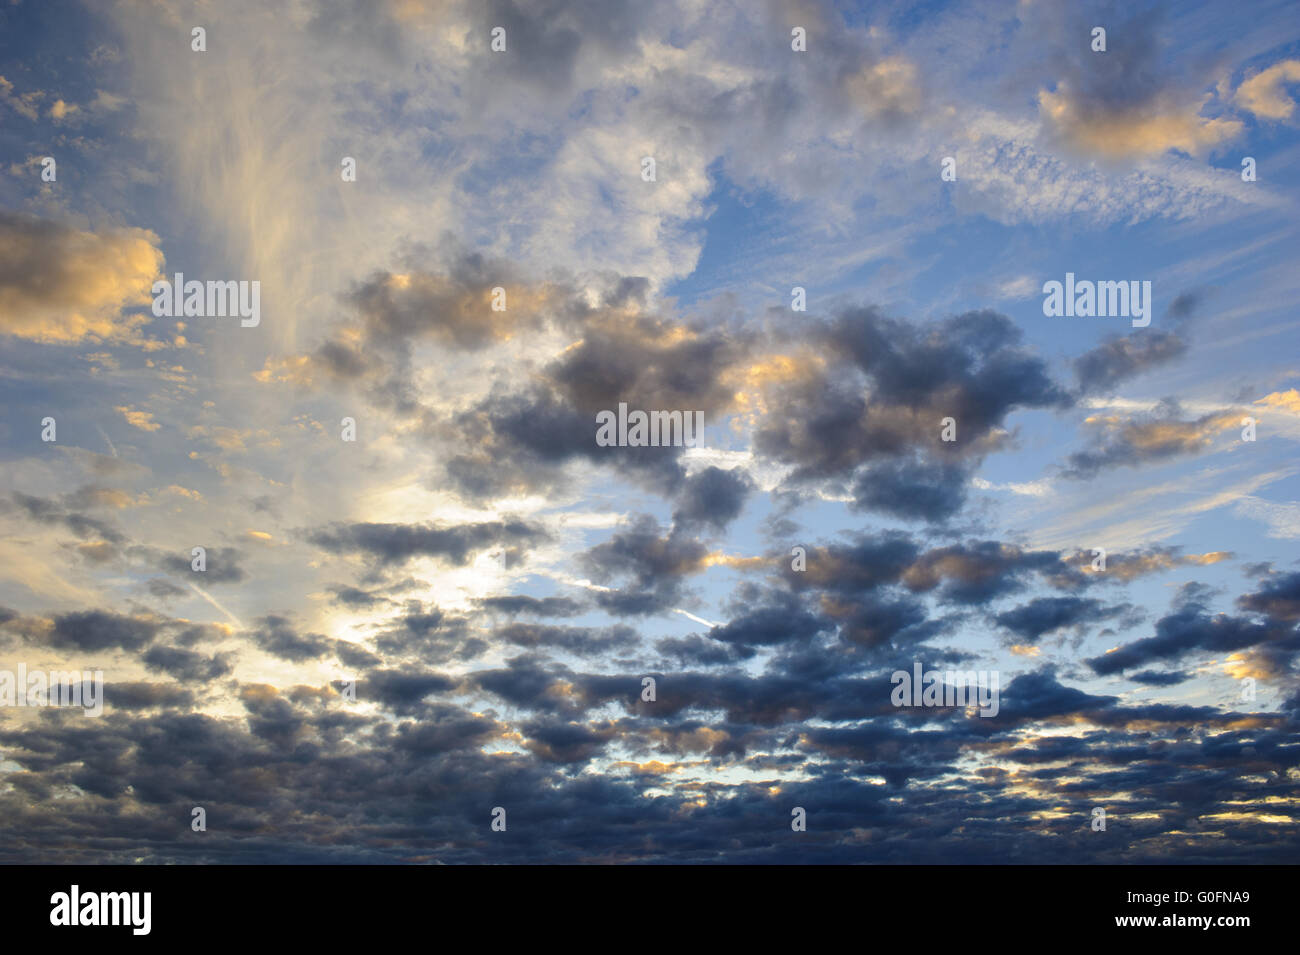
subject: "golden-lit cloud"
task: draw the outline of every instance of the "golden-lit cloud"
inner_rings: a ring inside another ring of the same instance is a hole
[[[1232,558],[1234,553],[1226,551],[1216,551],[1197,554],[1179,554],[1176,549],[1155,549],[1147,551],[1109,555],[1105,570],[1094,570],[1092,564],[1093,558],[1087,551],[1079,552],[1065,561],[1085,574],[1096,574],[1126,582],[1145,576],[1185,566],[1209,566]]]
[[[1230,654],[1222,663],[1223,673],[1234,679],[1252,678],[1259,679],[1268,679],[1285,675],[1277,660],[1255,650],[1247,650]]]
[[[0,103],[11,108],[20,115],[35,122],[39,117],[39,108],[37,104],[44,95],[43,91],[33,91],[26,93],[16,93],[13,83],[0,75]]]
[[[1300,415],[1300,390],[1292,389],[1284,392],[1274,392],[1256,400],[1254,404],[1260,404],[1292,414]]]
[[[57,99],[50,108],[49,115],[56,121],[61,121],[78,112],[80,108],[75,104],[70,104],[62,99]]]
[[[277,358],[267,358],[262,369],[252,374],[253,378],[262,383],[287,383],[305,387],[310,386],[313,382],[313,361],[311,355],[296,355]]]
[[[1040,113],[1069,143],[1082,150],[1110,158],[1155,156],[1172,149],[1196,155],[1235,137],[1244,125],[1236,120],[1201,116],[1203,103],[1181,106],[1165,103],[1135,107],[1121,111],[1094,111],[1075,98],[1067,85],[1061,84],[1056,92],[1041,90],[1038,97]]]
[[[1128,447],[1143,455],[1166,453],[1186,453],[1207,448],[1215,435],[1237,427],[1240,416],[1234,411],[1224,411],[1189,421],[1170,419],[1141,420],[1122,416],[1089,416],[1084,423],[1098,428],[1112,438],[1120,440]]]
[[[41,342],[68,344],[86,340],[130,340],[137,328],[152,318],[147,314],[123,315],[123,308],[150,304],[152,281],[159,275],[164,259],[155,233],[142,229],[119,229],[96,234],[27,215],[0,212],[0,260],[6,264],[0,272],[0,333]]]
[[[761,556],[749,557],[744,557],[716,552],[707,555],[702,562],[703,567],[721,566],[730,567],[736,569],[757,569],[769,564],[769,559]]]
[[[161,425],[153,420],[153,413],[145,411],[141,411],[129,406],[117,406],[115,410],[121,413],[130,425],[141,430],[152,432],[159,430]]]
[[[1296,104],[1294,99],[1285,92],[1284,84],[1300,81],[1300,59],[1290,59],[1281,62],[1243,81],[1238,88],[1235,95],[1236,103],[1259,118],[1274,120],[1289,119],[1294,112]]]

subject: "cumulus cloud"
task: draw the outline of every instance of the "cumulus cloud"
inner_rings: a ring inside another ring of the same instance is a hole
[[[1086,100],[1077,97],[1063,84],[1055,91],[1042,91],[1039,95],[1039,104],[1044,117],[1072,144],[1078,148],[1112,158],[1158,155],[1172,149],[1199,155],[1237,136],[1244,126],[1240,121],[1226,118],[1209,118],[1201,115],[1202,103],[1180,105],[1175,102],[1160,100],[1115,111],[1092,110]]]
[[[151,303],[150,289],[164,262],[157,235],[145,229],[125,229],[91,232],[22,214],[0,211],[0,333],[35,341],[68,344],[88,340],[107,341],[128,339],[152,317],[147,314],[124,314],[124,309]]]
[[[1181,64],[1165,64],[1160,54],[1161,9],[1141,10],[1122,21],[1112,20],[1107,23],[1105,52],[1095,52],[1086,40],[1062,44],[1066,54],[1058,61],[1062,76],[1053,89],[1040,89],[1037,99],[1040,113],[1050,128],[1070,146],[1083,152],[1112,159],[1153,156],[1175,150],[1197,156],[1237,136],[1244,126],[1238,119],[1203,113],[1216,96],[1198,92],[1197,77],[1174,72]],[[1080,9],[1067,11],[1061,26],[1076,38],[1091,37],[1090,16]]]
[[[1275,64],[1250,76],[1241,82],[1234,96],[1235,102],[1259,118],[1275,121],[1289,119],[1295,111],[1296,102],[1285,90],[1285,84],[1300,82],[1300,59],[1288,59]]]

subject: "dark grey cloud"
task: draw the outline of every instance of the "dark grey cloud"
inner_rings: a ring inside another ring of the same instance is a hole
[[[684,597],[684,579],[703,568],[709,550],[703,543],[675,527],[663,536],[656,521],[648,515],[641,515],[620,529],[608,540],[588,550],[580,559],[582,565],[597,583],[622,582],[615,591],[597,591],[593,597],[598,606],[616,615],[638,615],[655,613],[670,609]]]
[[[180,576],[187,576],[206,585],[216,583],[236,583],[244,580],[247,575],[245,571],[240,565],[243,555],[238,549],[230,547],[205,547],[205,571],[199,572],[193,569],[193,558],[189,550],[179,554],[162,554],[158,552],[157,563],[158,567]]]
[[[258,627],[250,633],[253,643],[274,656],[293,662],[319,659],[332,654],[333,640],[321,634],[300,634],[289,619],[276,615],[266,615],[258,621]]]
[[[1107,607],[1095,599],[1070,596],[1036,598],[1017,608],[997,614],[994,619],[1000,625],[1020,637],[1033,641],[1044,635],[1066,627],[1097,624],[1119,617],[1131,617],[1135,608],[1130,605]]]
[[[1150,686],[1164,687],[1177,685],[1190,679],[1192,675],[1188,673],[1176,671],[1162,671],[1148,670],[1127,675],[1129,679],[1135,682]]]
[[[927,551],[905,570],[902,579],[905,585],[917,592],[936,592],[941,599],[957,604],[980,604],[1023,589],[1035,576],[1052,577],[1066,570],[1059,556],[1050,551],[1026,551],[1017,546],[991,540],[974,541],[937,548]]]
[[[339,604],[350,607],[368,608],[382,602],[382,598],[371,592],[350,585],[339,584],[332,585],[329,589],[334,595]]]
[[[482,598],[475,601],[478,606],[487,611],[503,613],[513,616],[554,617],[571,617],[580,613],[586,608],[584,604],[571,598],[554,596],[541,598],[524,595],[504,595]]]
[[[814,587],[838,594],[852,594],[898,582],[921,553],[921,547],[910,535],[899,532],[885,532],[872,535],[860,534],[852,543],[805,547],[805,570],[795,571],[790,559],[781,559],[782,572],[786,582],[797,588]]]
[[[853,486],[854,509],[872,511],[907,520],[923,520],[936,523],[952,518],[964,505],[969,474],[968,468],[952,464],[927,464],[917,460],[884,462],[867,466],[859,471]]]
[[[1144,329],[1129,335],[1108,337],[1102,344],[1074,359],[1073,364],[1081,393],[1110,393],[1120,384],[1137,376],[1148,369],[1168,363],[1186,354],[1188,347],[1186,340],[1178,333],[1161,329]]]
[[[571,461],[607,467],[663,495],[678,493],[686,477],[680,459],[684,447],[601,447],[596,444],[596,415],[625,403],[630,410],[701,412],[706,426],[733,404],[734,390],[726,385],[723,372],[744,358],[751,339],[723,328],[692,329],[681,335],[682,326],[653,315],[600,310],[583,317],[582,339],[516,391],[494,393],[471,410],[457,414],[450,424],[465,451],[446,462],[446,472],[462,493],[476,498],[556,487],[564,481],[564,466]]]
[[[683,484],[673,512],[674,523],[686,526],[705,526],[721,532],[739,515],[746,499],[754,487],[753,481],[741,470],[725,470],[715,467],[708,467],[687,479]]]
[[[1240,598],[1239,605],[1266,614],[1271,611],[1281,611],[1282,617],[1267,617],[1263,622],[1222,614],[1210,614],[1204,604],[1192,598],[1179,602],[1174,611],[1157,621],[1153,636],[1122,645],[1118,649],[1087,661],[1094,672],[1102,675],[1113,674],[1155,662],[1174,662],[1196,652],[1228,653],[1256,647],[1268,649],[1290,661],[1300,650],[1300,631],[1286,615],[1288,606],[1285,600],[1275,603],[1272,592],[1266,587],[1257,593]]]
[[[595,628],[552,626],[537,624],[514,623],[494,631],[494,638],[513,645],[530,649],[548,647],[576,653],[593,654],[609,650],[631,648],[639,642],[638,634],[632,628],[620,625],[606,628]]]
[[[1052,669],[1019,675],[1004,687],[998,718],[969,718],[957,711],[927,712],[924,728],[890,705],[887,671],[862,679],[793,679],[777,674],[658,672],[658,701],[640,701],[640,674],[583,674],[529,657],[461,682],[433,671],[375,671],[361,680],[356,696],[398,716],[364,715],[334,690],[245,685],[243,722],[168,711],[183,695],[144,684],[122,692],[124,715],[0,728],[0,745],[21,764],[0,804],[16,831],[0,852],[4,859],[139,858],[164,861],[445,862],[575,862],[617,854],[652,861],[794,861],[788,841],[773,835],[788,824],[790,805],[804,805],[826,838],[797,850],[802,861],[849,862],[961,859],[1012,861],[1018,830],[1006,831],[1007,815],[1058,810],[1039,824],[1054,833],[1050,852],[1024,842],[1018,860],[1166,861],[1182,844],[1166,834],[1238,804],[1285,796],[1285,775],[1298,764],[1295,723],[1283,714],[1255,716],[1252,730],[1233,729],[1243,714],[1206,707],[1131,706],[1063,684]],[[696,805],[698,789],[678,786],[654,762],[668,757],[748,768],[761,780],[712,790],[707,812]],[[1138,852],[1089,837],[1090,808],[1100,801],[1129,817],[1160,808],[1167,818],[1141,832]],[[1213,858],[1284,859],[1294,841],[1230,822],[1215,843]],[[475,685],[524,710],[518,722],[453,702]],[[507,806],[514,843],[483,839],[493,805]],[[191,806],[211,805],[209,840],[186,839]],[[616,745],[632,757],[601,775],[581,771]],[[997,754],[997,764],[973,775],[956,769],[971,751]],[[584,720],[582,711],[611,702],[622,704],[627,718]],[[484,753],[513,731],[524,754]],[[807,778],[772,788],[769,774],[799,767]],[[897,840],[861,840],[853,834],[878,827],[898,831]],[[94,803],[53,799],[67,785],[77,785]],[[103,810],[130,802],[133,812],[114,814],[109,831]],[[1159,751],[1150,746],[1152,727],[1167,727]],[[1107,799],[1119,790],[1131,794],[1118,806]],[[75,844],[62,837],[70,824],[78,834]],[[1022,730],[1057,727],[1050,736]]]
[[[820,340],[826,370],[814,376],[778,385],[770,402],[782,408],[782,414],[766,416],[755,434],[755,448],[764,455],[795,468],[788,482],[793,486],[852,478],[857,507],[907,518],[940,521],[955,513],[964,499],[964,486],[974,465],[988,452],[1002,445],[1005,417],[1018,408],[1066,408],[1072,400],[1053,380],[1044,362],[1021,348],[1021,332],[1008,318],[992,311],[973,311],[933,324],[917,324],[889,318],[873,307],[844,310],[814,335]],[[944,422],[953,418],[954,441],[943,441]]]
[[[55,615],[48,636],[49,645],[57,649],[80,651],[96,651],[119,649],[132,651],[141,649],[157,636],[161,628],[161,622],[155,619],[127,616],[105,611],[94,610]]]
[[[457,680],[444,674],[426,670],[400,670],[383,669],[370,671],[358,684],[356,690],[358,699],[375,700],[391,708],[398,714],[413,714],[421,711],[423,700],[432,695],[449,693],[459,685]]]
[[[655,648],[668,659],[683,665],[705,667],[731,665],[754,656],[757,651],[753,647],[746,644],[726,644],[699,634],[693,634],[680,638],[665,638],[655,642]]]
[[[306,535],[310,542],[329,552],[339,554],[363,554],[381,565],[401,564],[415,557],[436,557],[458,565],[465,565],[475,553],[499,546],[517,555],[525,548],[548,539],[542,528],[524,521],[511,520],[475,524],[453,525],[430,523],[417,524],[375,523],[335,523]]]
[[[374,638],[375,649],[387,660],[413,658],[427,664],[443,665],[453,660],[462,661],[473,659],[488,650],[488,644],[479,637],[471,636],[469,623],[465,618],[444,612],[435,606],[411,599],[397,615],[389,617],[383,629]]]
[[[235,654],[231,652],[219,653],[212,656],[205,656],[197,652],[176,647],[154,646],[147,650],[141,658],[147,669],[165,672],[181,681],[204,682],[215,680],[232,672]]]
[[[473,499],[490,499],[513,493],[558,486],[564,479],[564,465],[578,457],[595,463],[599,451],[615,451],[596,447],[595,411],[588,415],[564,402],[553,390],[539,386],[522,393],[490,396],[473,410],[457,415],[452,425],[458,433],[474,438],[459,443],[465,450],[449,458],[445,465],[446,476],[461,493]],[[681,480],[681,468],[674,462],[672,449],[631,448],[615,450],[633,452],[628,458],[641,461],[662,486],[669,487]]]
[[[123,545],[129,540],[126,536],[104,521],[78,511],[70,510],[56,500],[14,492],[11,496],[13,504],[30,518],[44,524],[60,524],[66,527],[82,540],[99,539],[113,545]]]
[[[909,596],[891,597],[869,595],[858,599],[827,606],[825,610],[839,622],[841,635],[845,641],[870,648],[891,647],[923,641],[937,634],[944,627],[941,620],[932,618],[923,603]]]
[[[1017,676],[1003,689],[998,716],[993,718],[994,722],[1018,725],[1031,721],[1063,716],[1075,713],[1093,714],[1112,707],[1118,699],[1110,696],[1096,696],[1058,682],[1053,668],[1048,667],[1037,671]]]
[[[789,596],[773,594],[766,605],[749,608],[724,625],[712,628],[707,635],[712,640],[747,648],[770,646],[786,642],[805,643],[813,637],[832,628],[833,624],[827,617],[815,614],[805,609],[801,602]]]
[[[1277,574],[1266,577],[1262,582],[1259,591],[1238,597],[1237,606],[1244,610],[1261,614],[1275,621],[1294,623],[1300,620],[1300,571],[1287,574]]]
[[[359,669],[372,667],[381,663],[381,658],[357,644],[315,633],[300,633],[291,619],[275,614],[268,614],[256,621],[257,626],[248,634],[252,643],[272,655],[291,662],[298,663],[330,657],[336,657],[346,665]]]
[[[526,737],[524,746],[543,762],[569,764],[586,763],[599,754],[608,742],[615,737],[615,727],[609,724],[597,725],[546,718],[523,723],[522,730]]]
[[[195,694],[190,690],[175,684],[144,682],[114,682],[105,684],[105,694],[106,706],[128,710],[137,710],[164,707],[191,707],[195,701]]]
[[[427,758],[459,751],[476,749],[492,739],[501,735],[503,727],[493,720],[450,705],[435,703],[422,708],[418,722],[405,722],[399,725],[391,743],[398,750],[419,758]]]

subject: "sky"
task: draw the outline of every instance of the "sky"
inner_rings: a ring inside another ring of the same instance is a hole
[[[1300,736],[1300,269],[1300,17],[1293,3],[872,2],[677,0],[7,1],[0,10],[0,861],[11,863],[1239,863],[1296,861]],[[596,422],[619,408],[700,413],[694,446],[605,446]],[[992,673],[998,706],[895,705],[895,672]],[[1066,278],[1150,288],[1147,315],[1048,315],[1046,285]],[[103,675],[102,713],[3,698],[5,671]],[[257,314],[171,314],[154,284],[175,277],[258,288]]]

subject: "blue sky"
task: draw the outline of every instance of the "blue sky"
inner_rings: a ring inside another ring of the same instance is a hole
[[[1293,861],[1295,853],[1300,585],[1300,380],[1295,309],[1300,21],[1289,3],[759,3],[395,0],[374,3],[22,2],[0,9],[0,670],[104,671],[105,715],[0,706],[0,802],[14,829],[5,858],[47,861],[586,862]],[[999,673],[1001,712],[893,707],[890,675],[915,664]],[[261,320],[152,314],[152,283],[180,272],[188,279],[260,283]],[[618,407],[703,412],[706,433],[696,447],[599,447],[594,416]],[[1045,316],[1044,283],[1078,280],[1151,282],[1152,318]],[[487,828],[495,805],[511,814],[507,834]],[[192,807],[208,808],[210,830],[189,829]],[[808,809],[808,832],[789,830],[794,806]]]

